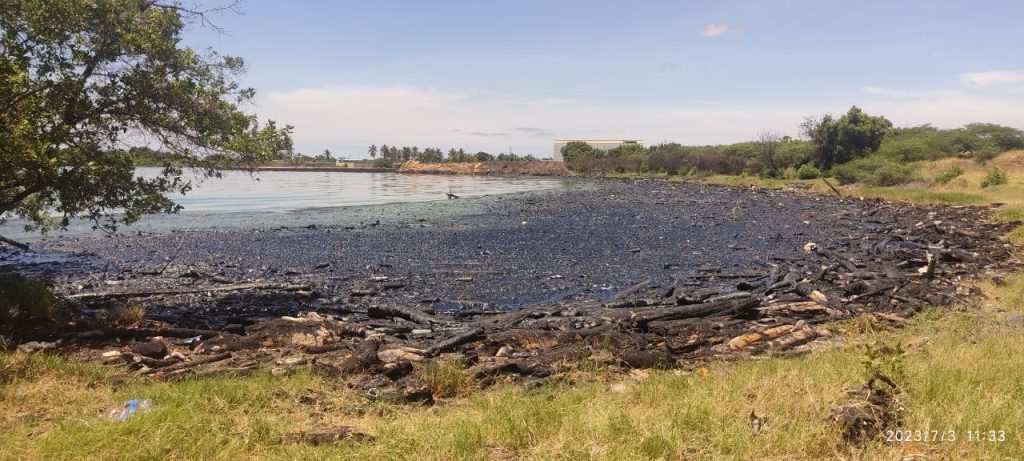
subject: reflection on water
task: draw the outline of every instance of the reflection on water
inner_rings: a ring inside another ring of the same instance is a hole
[[[563,179],[535,177],[503,177],[424,175],[388,173],[306,172],[261,171],[255,178],[244,172],[226,172],[223,178],[195,181],[196,187],[185,196],[177,195],[172,198],[185,208],[179,215],[151,215],[123,231],[164,231],[174,229],[245,228],[353,223],[424,211],[406,208],[405,203],[444,200],[449,191],[461,197],[469,197],[553,189],[565,186],[569,182]],[[0,234],[29,241],[36,240],[39,234],[22,232],[23,222],[14,220],[0,227]],[[64,234],[81,235],[96,234],[87,222],[74,222]],[[154,177],[159,174],[159,168],[140,168],[137,173],[144,177]],[[469,205],[459,200],[436,207],[446,209]],[[366,205],[396,204],[383,207]]]
[[[255,179],[244,172],[227,172],[223,178],[206,180],[186,196],[177,199],[187,212],[234,212],[257,211],[286,212],[308,209],[445,199],[445,193],[451,191],[461,197],[467,197],[558,188],[562,181],[549,178],[525,177],[520,178],[467,176],[419,175],[392,173],[296,172],[260,172]],[[159,169],[140,169],[141,176],[155,176]]]

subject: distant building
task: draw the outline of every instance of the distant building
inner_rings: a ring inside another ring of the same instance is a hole
[[[553,158],[558,161],[562,161],[563,159],[561,151],[564,146],[571,142],[583,142],[594,148],[606,152],[620,146],[627,145],[636,145],[643,146],[643,140],[630,140],[626,139],[620,140],[594,140],[573,139],[569,140],[555,140],[554,147]]]

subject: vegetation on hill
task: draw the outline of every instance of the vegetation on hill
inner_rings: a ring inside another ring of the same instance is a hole
[[[768,132],[759,134],[756,140],[726,145],[700,146],[687,146],[676,143],[664,143],[642,148],[638,146],[624,146],[605,152],[581,142],[568,143],[562,150],[563,157],[571,169],[586,174],[629,173],[705,176],[712,175],[744,175],[784,179],[812,179],[824,175],[833,177],[845,184],[860,183],[873,186],[888,186],[902,184],[921,179],[919,162],[953,157],[969,159],[984,163],[1005,151],[1024,148],[1024,131],[1015,128],[985,123],[973,123],[957,129],[940,129],[927,125],[893,128],[891,122],[881,116],[871,116],[855,106],[839,118],[828,115],[806,119],[800,128],[805,139],[797,139]]]

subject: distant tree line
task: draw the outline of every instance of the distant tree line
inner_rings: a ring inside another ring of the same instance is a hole
[[[383,144],[379,147],[375,144],[368,147],[368,154],[374,161],[375,166],[386,167],[392,167],[407,161],[414,160],[425,163],[443,163],[447,162],[458,163],[483,162],[497,161],[506,162],[535,161],[538,159],[531,155],[519,155],[512,152],[495,155],[482,151],[474,153],[467,152],[462,148],[451,148],[445,153],[441,149],[428,147],[421,149],[417,146],[390,146]]]
[[[800,126],[801,139],[796,139],[768,131],[760,133],[751,141],[725,145],[688,146],[677,143],[663,143],[644,148],[638,145],[624,145],[605,152],[582,142],[567,143],[562,149],[563,158],[570,168],[583,173],[664,173],[670,175],[744,174],[775,178],[812,179],[825,174],[832,175],[844,183],[861,182],[877,185],[892,185],[914,180],[917,167],[913,162],[958,156],[984,162],[1005,151],[1024,148],[1024,132],[1015,128],[987,123],[973,123],[957,129],[940,129],[927,125],[896,128],[886,117],[869,115],[854,105],[842,116],[825,115],[818,117],[808,117]]]

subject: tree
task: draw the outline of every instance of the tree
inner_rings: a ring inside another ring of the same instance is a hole
[[[483,162],[492,161],[494,160],[494,156],[488,153],[483,151],[478,151],[475,155],[476,160],[479,162]]]
[[[561,148],[561,152],[564,162],[572,162],[574,159],[585,156],[601,156],[602,152],[594,148],[585,142],[577,141],[571,141]]]
[[[871,152],[877,151],[883,139],[892,127],[892,122],[881,116],[869,116],[856,106],[852,106],[848,112],[836,120],[829,113],[819,119],[807,117],[801,126],[804,135],[810,139],[815,147],[815,157],[817,165],[823,169],[829,169],[834,165],[843,163]]]
[[[369,147],[368,152],[371,159],[375,159],[377,155],[378,151],[377,147],[374,143]],[[386,146],[381,146],[384,147]]]
[[[325,149],[322,153],[317,159],[318,160],[324,162],[329,162],[333,160],[333,156],[329,149]]]
[[[235,80],[244,70],[243,60],[211,52],[204,55],[182,44],[181,34],[186,24],[206,21],[207,11],[192,10],[172,0],[0,0],[0,222],[13,215],[30,220],[32,228],[66,227],[73,216],[91,220],[95,227],[113,230],[121,223],[132,223],[145,213],[174,212],[180,209],[167,195],[188,192],[193,184],[182,177],[185,168],[196,169],[205,177],[219,176],[219,170],[229,167],[248,167],[292,153],[291,126],[280,128],[272,121],[263,123],[238,108],[254,98],[254,90],[243,87]],[[145,140],[162,152],[162,173],[154,179],[136,178],[132,159],[122,148]]]
[[[778,133],[766,130],[759,133],[755,143],[757,147],[759,156],[763,165],[768,168],[769,175],[775,176],[778,172],[778,168],[776,164],[776,156],[781,137]]]

